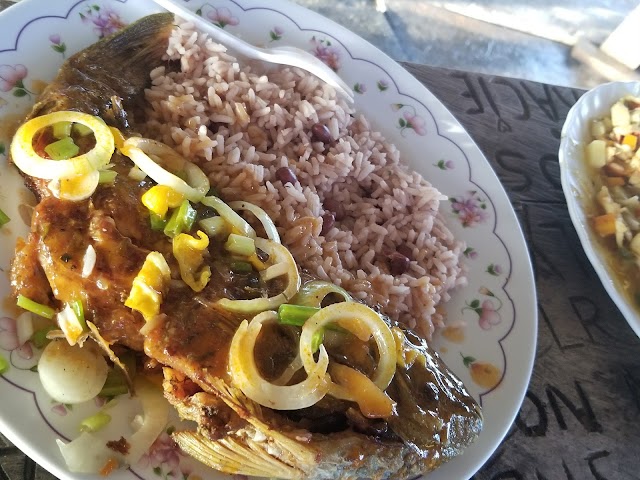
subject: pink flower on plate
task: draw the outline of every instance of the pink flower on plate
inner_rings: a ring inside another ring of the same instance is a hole
[[[480,327],[485,330],[489,330],[493,326],[498,324],[501,322],[501,318],[497,308],[494,305],[491,299],[486,299],[488,300],[483,301],[480,307],[481,313],[480,312],[479,323]]]
[[[142,456],[138,464],[144,468],[148,467],[166,469],[166,476],[173,476],[177,478],[181,478],[180,461],[182,454],[178,446],[168,433],[163,432],[154,442],[147,453]]]
[[[124,27],[127,24],[120,18],[119,14],[112,9],[94,4],[88,6],[80,16],[83,22],[93,24],[95,28],[94,29],[99,38],[102,38],[112,34]]]
[[[24,79],[28,73],[27,69],[23,64],[9,65],[3,64],[5,65],[0,65],[0,91],[8,92],[17,87],[22,88]]]
[[[2,317],[0,320],[0,348],[4,350],[13,352],[14,351],[23,359],[28,360],[33,357],[33,350],[30,340],[21,346],[19,343],[17,333],[16,320],[9,317]]]
[[[229,8],[225,7],[215,7],[207,12],[207,16],[211,21],[213,23],[222,29],[228,25],[235,26],[239,24],[239,19],[233,15]]]
[[[461,196],[450,198],[451,206],[453,213],[457,215],[462,224],[463,227],[472,227],[484,222],[488,219],[489,215],[487,211],[487,206],[485,200],[478,196],[476,191],[470,191]]]
[[[473,310],[478,316],[479,326],[484,330],[488,330],[501,323],[501,318],[499,311],[503,305],[502,301],[490,290],[487,287],[483,286],[478,289],[480,294],[490,297],[481,302],[480,300],[474,299],[470,302],[466,302],[466,306],[462,308],[462,313],[466,310]],[[494,306],[494,299],[499,304]]]
[[[401,132],[408,128],[413,129],[417,135],[423,136],[427,134],[426,126],[426,122],[423,117],[409,111],[405,111],[403,115],[404,119],[400,119]]]
[[[337,71],[341,67],[339,51],[333,46],[330,40],[323,39],[319,40],[314,36],[311,40],[311,42],[313,49],[311,53],[331,68],[332,70]]]

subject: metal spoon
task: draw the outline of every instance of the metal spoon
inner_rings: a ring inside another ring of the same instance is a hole
[[[295,47],[288,46],[268,48],[259,48],[244,41],[224,30],[206,21],[202,18],[184,7],[175,3],[171,0],[153,0],[154,2],[183,19],[193,23],[199,29],[207,33],[214,39],[240,54],[246,57],[261,60],[266,62],[297,67],[315,75],[333,87],[352,103],[354,99],[352,90],[336,73],[320,60],[308,52]]]

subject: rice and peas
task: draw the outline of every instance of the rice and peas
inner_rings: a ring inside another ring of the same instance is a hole
[[[175,28],[169,42],[167,59],[180,62],[180,71],[173,71],[160,67],[152,71],[152,87],[145,92],[149,104],[146,134],[173,146],[183,155],[201,166],[224,201],[244,200],[261,206],[276,223],[283,242],[292,252],[301,270],[343,287],[355,297],[373,306],[379,304],[381,312],[417,330],[427,337],[444,322],[442,303],[448,300],[450,289],[466,282],[460,259],[465,245],[454,238],[438,211],[439,203],[446,198],[417,173],[400,164],[400,152],[377,132],[325,83],[299,69],[284,67],[257,73],[262,66],[242,66],[221,46],[186,23]]]

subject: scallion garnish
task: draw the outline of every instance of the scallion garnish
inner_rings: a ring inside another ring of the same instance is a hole
[[[231,253],[243,256],[248,257],[256,253],[256,249],[254,240],[252,238],[237,234],[231,233],[228,238],[224,246],[227,251]]]
[[[72,122],[68,121],[62,121],[54,124],[52,128],[52,132],[54,137],[58,139],[62,139],[66,137],[70,137],[71,131]]]
[[[250,263],[242,261],[233,261],[230,265],[232,272],[239,274],[245,274],[250,273],[253,271],[253,267]]]
[[[0,226],[2,226],[9,222],[10,220],[9,216],[3,211],[0,208]]]
[[[324,339],[324,329],[320,329],[313,334],[311,344],[312,350],[314,353],[318,351],[321,344],[323,343]]]
[[[188,232],[192,227],[195,221],[197,214],[196,210],[193,208],[188,200],[184,200],[178,208],[174,209],[164,229],[164,233],[168,236],[172,238],[183,232]]]
[[[73,123],[73,131],[79,135],[82,136],[86,136],[94,132],[93,131],[90,127],[89,127],[80,123]]]
[[[75,314],[78,321],[85,331],[87,327],[85,319],[83,306],[82,302],[78,300],[73,300],[75,301],[69,302],[69,304]]]
[[[8,371],[9,367],[9,363],[7,359],[4,356],[0,355],[0,374],[3,374]]]
[[[278,314],[279,322],[286,325],[303,326],[306,321],[313,315],[318,312],[320,308],[287,304],[281,304],[278,309]]]
[[[167,220],[154,213],[150,213],[150,225],[153,231],[163,231],[167,224]]]
[[[47,339],[47,334],[56,328],[52,325],[48,326],[34,332],[32,336],[31,335],[31,340],[34,346],[39,349],[43,349],[51,340]]]
[[[103,428],[110,423],[111,419],[110,415],[106,413],[101,411],[93,415],[82,420],[79,427],[80,431],[90,433],[95,432]]]
[[[76,145],[71,137],[66,137],[61,139],[46,146],[44,149],[51,159],[56,160],[64,160],[72,158],[76,156],[79,152],[79,147]]]
[[[99,183],[102,184],[110,184],[114,182],[117,175],[117,172],[112,170],[102,170],[100,171],[99,172]]]
[[[50,319],[52,319],[55,314],[55,310],[49,306],[38,303],[20,294],[17,298],[17,306],[31,312],[43,317]]]

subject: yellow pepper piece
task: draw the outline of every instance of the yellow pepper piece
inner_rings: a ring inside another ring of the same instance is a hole
[[[199,230],[197,233],[198,239],[187,234],[183,233],[177,235],[173,240],[173,253],[179,265],[182,280],[196,292],[201,291],[207,284],[211,276],[211,270],[209,266],[202,268],[199,273],[195,272],[200,268],[204,262],[204,252],[207,248],[209,244],[209,238],[205,233]]]
[[[123,147],[125,140],[125,138],[120,130],[114,127],[109,127],[109,130],[112,132],[114,140],[114,144],[117,149],[121,149]]]
[[[140,312],[147,321],[159,313],[161,303],[163,294],[170,279],[170,269],[165,259],[161,253],[153,251],[148,254],[142,267],[133,281],[132,287],[129,295],[124,305]]]
[[[635,135],[626,135],[623,137],[622,144],[628,145],[634,152],[636,150],[638,137]]]
[[[169,208],[175,208],[181,205],[186,196],[169,187],[164,185],[156,185],[143,194],[141,199],[143,204],[152,212],[162,218],[164,218]]]

